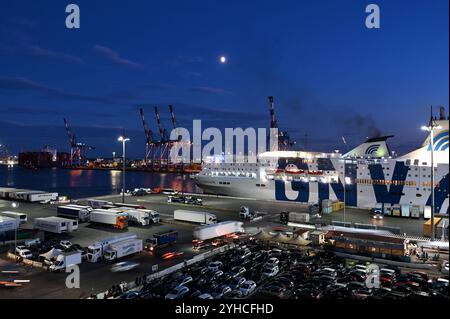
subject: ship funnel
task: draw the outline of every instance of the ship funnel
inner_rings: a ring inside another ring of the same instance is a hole
[[[440,106],[439,109],[439,120],[446,120],[445,108],[442,106]]]

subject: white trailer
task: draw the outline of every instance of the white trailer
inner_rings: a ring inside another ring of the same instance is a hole
[[[117,210],[93,209],[90,214],[90,223],[97,223],[101,224],[110,225],[114,227],[120,229],[125,229],[128,225],[128,221],[127,223],[128,218],[126,214],[121,211]]]
[[[202,241],[215,238],[221,237],[229,234],[240,233],[244,233],[243,222],[235,221],[225,221],[219,223],[208,225],[197,227],[194,231],[193,235],[195,239],[202,240]]]
[[[134,234],[126,234],[122,235],[97,241],[88,246],[88,250],[87,257],[88,261],[92,262],[96,262],[103,258],[104,253],[110,246],[110,245],[125,241],[126,241],[137,238],[138,237]]]
[[[31,202],[35,202],[48,201],[57,200],[58,198],[58,193],[47,192],[41,191],[28,190],[26,191],[21,191],[13,192],[9,194],[9,198]]]
[[[70,218],[75,218],[79,220],[80,222],[84,222],[89,220],[91,211],[93,209],[89,206],[76,205],[70,204],[71,205],[59,206],[57,208],[57,216],[65,217]]]
[[[19,223],[16,218],[9,217],[5,216],[0,216],[0,233],[11,231],[18,229],[19,225]]]
[[[174,219],[176,220],[189,222],[193,223],[208,224],[213,224],[217,223],[217,218],[214,214],[207,212],[192,211],[186,210],[175,210],[174,213]]]
[[[81,252],[77,251],[72,251],[74,252],[64,252],[57,256],[56,260],[49,266],[49,270],[53,272],[56,271],[63,271],[69,266],[71,266],[81,264],[82,260]]]
[[[108,205],[113,205],[113,203],[111,201],[95,199],[88,199],[87,201],[88,205],[95,209],[101,209],[103,206]]]
[[[16,212],[8,211],[2,211],[4,212],[0,212],[0,215],[3,216],[14,218],[18,221],[19,224],[23,224],[27,222],[27,214],[25,213]]]
[[[131,239],[111,244],[105,251],[103,256],[105,260],[110,261],[131,255],[137,253],[141,252],[143,249],[143,240],[135,238],[136,239]]]
[[[59,193],[46,193],[42,192],[44,193],[32,193],[27,195],[25,200],[31,202],[53,201],[56,201],[58,198]]]
[[[57,217],[51,216],[53,217],[49,217],[35,218],[34,221],[34,228],[42,230],[48,232],[61,234],[62,233],[69,233],[78,230],[78,221],[76,220]]]

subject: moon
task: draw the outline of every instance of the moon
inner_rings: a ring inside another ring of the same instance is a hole
[[[227,62],[227,58],[225,56],[221,56],[219,60],[221,61],[219,62],[223,64]]]

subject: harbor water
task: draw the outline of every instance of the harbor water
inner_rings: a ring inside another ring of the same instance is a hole
[[[120,193],[122,188],[122,171],[116,170],[90,170],[68,169],[40,169],[36,170],[23,168],[17,166],[9,167],[0,165],[0,187],[10,187],[57,192],[61,195],[67,195],[73,198],[82,198]],[[142,187],[147,188],[159,187],[170,188],[185,192],[197,192],[198,190],[193,180],[187,175],[167,173],[156,173],[146,172],[130,171],[126,173],[126,189],[131,190]]]

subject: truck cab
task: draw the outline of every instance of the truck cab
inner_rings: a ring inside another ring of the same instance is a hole
[[[239,217],[242,219],[253,219],[254,217],[254,213],[250,211],[250,208],[246,206],[241,206],[240,209],[239,213]]]

